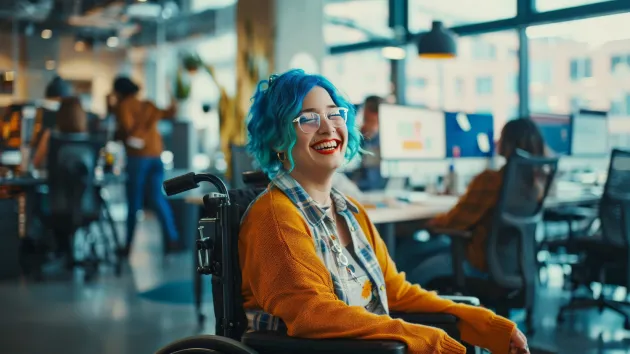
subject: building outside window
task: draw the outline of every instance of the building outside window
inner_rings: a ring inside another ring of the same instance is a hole
[[[492,77],[478,77],[476,80],[476,90],[477,94],[481,95],[485,95],[492,94],[493,92],[493,84]]]

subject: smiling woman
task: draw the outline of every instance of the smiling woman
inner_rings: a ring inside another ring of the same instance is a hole
[[[248,127],[250,138],[248,149],[272,180],[269,186],[250,206],[243,219],[239,236],[239,257],[242,273],[242,292],[249,328],[282,331],[291,336],[310,338],[344,338],[387,339],[406,342],[409,353],[466,353],[465,347],[439,329],[408,323],[385,316],[389,311],[447,313],[458,317],[463,341],[489,349],[494,353],[505,354],[509,351],[511,337],[519,333],[512,322],[485,309],[455,303],[407,282],[389,256],[384,243],[361,205],[332,187],[333,176],[343,163],[360,152],[361,137],[354,124],[354,109],[323,76],[305,74],[303,70],[293,70],[278,76],[273,76],[258,85],[250,112]]]
[[[336,140],[342,142],[343,146],[337,150],[340,164],[344,162],[344,158],[350,160],[359,152],[360,140],[360,133],[355,127],[355,113],[353,107],[326,78],[318,75],[309,75],[301,70],[291,70],[279,76],[274,75],[268,80],[261,81],[258,85],[249,114],[248,130],[249,134],[248,150],[258,161],[262,168],[271,178],[283,168],[291,172],[296,168],[296,159],[301,159],[310,148],[300,150],[300,146],[318,143],[314,138]],[[330,127],[329,132],[322,135],[315,133],[323,127]],[[282,94],[290,91],[292,95]]]

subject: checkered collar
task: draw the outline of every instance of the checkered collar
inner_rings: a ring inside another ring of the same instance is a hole
[[[314,226],[320,223],[326,215],[326,210],[317,203],[290,174],[285,171],[281,171],[275,176],[271,182],[272,185],[280,189],[303,213],[310,224]],[[334,188],[331,189],[331,198],[338,213],[343,213],[347,211],[357,214],[359,211],[357,207],[340,192]]]

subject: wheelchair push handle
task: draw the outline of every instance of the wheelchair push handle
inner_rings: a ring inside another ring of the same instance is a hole
[[[192,172],[163,181],[163,187],[167,196],[172,196],[191,190],[198,188],[200,182],[208,182],[215,186],[220,193],[225,195],[229,204],[229,198],[227,186],[225,184],[220,178],[212,174],[204,173],[197,174]]]
[[[164,181],[163,186],[165,192],[167,196],[171,196],[175,195],[197,188],[198,184],[195,180],[195,173],[191,172],[186,174],[178,176],[168,180]]]

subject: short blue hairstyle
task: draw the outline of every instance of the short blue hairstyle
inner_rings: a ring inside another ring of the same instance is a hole
[[[264,172],[270,177],[275,176],[282,168],[282,164],[277,155],[277,151],[287,151],[287,157],[291,164],[290,173],[294,167],[294,161],[292,155],[292,150],[296,143],[297,135],[294,120],[302,109],[302,103],[305,97],[314,87],[318,86],[326,90],[330,95],[334,103],[339,107],[344,107],[348,109],[347,120],[347,146],[345,156],[346,161],[350,161],[362,151],[361,146],[362,136],[355,123],[355,108],[337,89],[329,80],[320,75],[307,74],[302,69],[294,69],[279,75],[273,75],[267,80],[260,81],[252,98],[252,104],[248,116],[249,121],[247,126],[249,139],[247,146],[247,150],[256,160]]]

